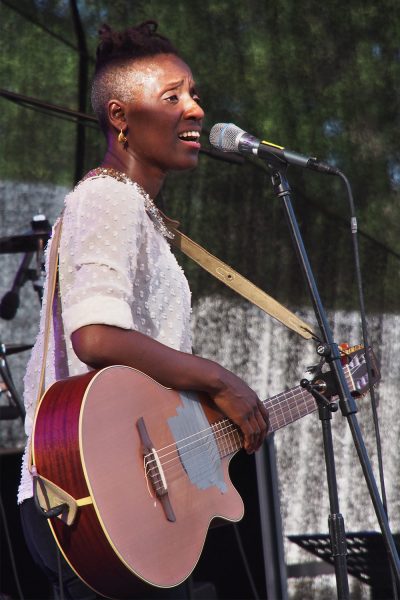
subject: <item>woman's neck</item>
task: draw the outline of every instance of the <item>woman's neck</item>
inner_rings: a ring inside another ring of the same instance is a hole
[[[129,155],[125,156],[121,156],[119,151],[115,152],[109,149],[106,153],[100,166],[104,168],[111,168],[126,174],[131,179],[137,183],[148,193],[151,198],[155,198],[158,194],[163,184],[165,177],[165,173],[162,173],[155,167],[144,165],[140,163]]]

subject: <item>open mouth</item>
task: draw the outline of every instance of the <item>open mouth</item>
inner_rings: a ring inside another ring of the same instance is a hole
[[[199,142],[200,134],[200,132],[196,131],[187,131],[182,133],[178,136],[181,140],[189,142]]]

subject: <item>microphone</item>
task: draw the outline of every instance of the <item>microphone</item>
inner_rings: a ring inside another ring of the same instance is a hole
[[[325,162],[319,161],[317,158],[303,155],[267,141],[261,140],[246,132],[237,126],[231,123],[218,123],[212,127],[209,138],[211,145],[224,152],[237,152],[247,155],[254,155],[265,160],[274,166],[281,167],[291,164],[305,168],[308,168],[322,173],[336,175],[340,173],[339,169]]]
[[[0,317],[6,320],[10,320],[14,318],[18,309],[20,303],[19,292],[22,287],[30,278],[29,266],[33,256],[33,252],[26,252],[21,262],[14,280],[11,290],[6,293],[3,297],[0,304]]]

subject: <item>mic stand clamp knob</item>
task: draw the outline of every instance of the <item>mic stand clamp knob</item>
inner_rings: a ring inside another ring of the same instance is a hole
[[[305,378],[300,381],[300,386],[305,389],[313,396],[317,403],[321,407],[326,407],[331,412],[336,412],[338,409],[338,405],[335,403],[331,403],[320,391],[326,389],[326,384],[323,382],[316,382],[312,383]]]

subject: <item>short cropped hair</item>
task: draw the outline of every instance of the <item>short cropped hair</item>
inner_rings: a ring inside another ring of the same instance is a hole
[[[173,54],[179,56],[178,52],[172,44],[169,39],[157,33],[158,25],[156,21],[147,21],[137,26],[129,28],[121,32],[114,31],[107,25],[103,25],[99,31],[100,41],[97,51],[95,73],[92,85],[91,99],[94,112],[104,133],[106,133],[109,127],[107,109],[108,101],[112,98],[116,98],[122,101],[128,101],[131,97],[131,90],[127,80],[128,69],[132,66],[132,61],[161,54]]]

